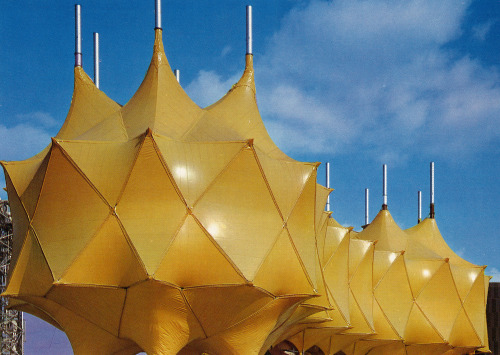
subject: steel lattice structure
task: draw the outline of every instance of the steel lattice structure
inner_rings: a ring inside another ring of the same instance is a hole
[[[1,310],[1,354],[23,354],[24,331],[23,330],[23,317],[22,312],[8,309],[8,299],[0,296]],[[9,202],[0,200],[0,291],[4,292],[7,285],[7,278],[12,251],[12,223],[8,203]]]

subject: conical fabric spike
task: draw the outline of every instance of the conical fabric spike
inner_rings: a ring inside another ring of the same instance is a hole
[[[81,66],[74,67],[74,87],[73,96],[69,112],[63,125],[56,137],[60,139],[74,139],[100,123],[109,116],[121,109],[119,105],[109,98],[101,91],[96,87],[90,78],[84,71]],[[117,126],[118,130],[123,127],[123,124]]]

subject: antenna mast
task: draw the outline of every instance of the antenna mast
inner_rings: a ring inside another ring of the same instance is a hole
[[[435,214],[434,195],[434,162],[431,162],[430,165],[430,218],[434,219],[435,218]]]
[[[162,29],[162,23],[161,4],[161,0],[155,0],[155,29]]]
[[[385,164],[383,164],[383,203],[382,208],[383,210],[387,210],[388,209],[387,200],[387,165]]]
[[[246,8],[246,54],[249,55],[253,55],[253,50],[252,45],[253,47],[252,28],[252,6],[248,5]]]
[[[329,190],[330,186],[330,164],[328,161],[326,164],[326,186]],[[330,211],[330,195],[328,195],[327,200],[326,207],[326,211]]]
[[[94,44],[94,83],[97,88],[99,88],[100,84],[100,74],[99,61],[100,63],[99,54],[99,33],[94,32],[93,34]]]
[[[75,6],[75,67],[82,67],[82,55],[81,34],[81,5],[77,4]]]

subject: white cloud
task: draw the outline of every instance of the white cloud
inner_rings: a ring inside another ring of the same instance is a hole
[[[226,94],[230,90],[232,85],[239,79],[239,75],[235,75],[225,80],[219,75],[213,71],[207,71],[201,70],[195,80],[192,81],[185,89],[188,94],[196,103],[202,107],[205,107],[214,103]]]
[[[220,56],[222,58],[223,58],[232,51],[232,47],[228,45],[226,45],[222,50]]]
[[[26,159],[38,153],[46,147],[50,142],[50,134],[45,130],[26,124],[20,124],[10,128],[0,124],[0,141],[3,145],[2,152],[0,159],[4,161],[14,161]],[[6,199],[7,195],[3,189],[4,185],[4,179],[3,170],[0,169],[0,199]]]
[[[306,5],[295,8],[282,19],[280,29],[271,37],[263,55],[255,58],[257,93],[261,113],[272,136],[280,146],[285,141],[290,152],[331,153],[364,151],[379,160],[388,159],[392,162],[402,162],[417,153],[456,158],[464,154],[473,154],[497,142],[500,136],[497,114],[500,110],[499,73],[464,54],[459,56],[445,45],[459,37],[470,1],[443,0],[379,1],[370,0],[358,1],[347,0],[329,1],[314,0]],[[214,72],[202,72],[188,87],[188,92],[202,104],[209,104],[223,95],[238,78],[223,80]]]
[[[44,112],[38,111],[34,112],[15,115],[17,120],[23,122],[28,122],[36,126],[42,126],[48,128],[58,126],[59,122],[53,118],[51,114]]]
[[[22,160],[26,159],[38,153],[46,147],[50,143],[51,139],[50,134],[43,129],[26,124],[20,124],[10,128],[0,124],[0,140],[3,146],[1,159],[5,161]]]
[[[500,270],[494,267],[490,268],[489,267],[486,271],[486,274],[493,277],[491,280],[491,282],[500,282]]]
[[[493,21],[488,21],[488,22],[477,25],[472,28],[472,33],[475,38],[480,41],[485,41],[486,37],[494,23]]]

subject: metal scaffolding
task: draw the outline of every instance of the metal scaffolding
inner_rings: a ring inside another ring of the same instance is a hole
[[[0,296],[1,310],[1,355],[8,354],[23,354],[24,333],[23,328],[23,317],[22,312],[8,309],[8,299]],[[9,206],[7,201],[0,200],[0,291],[4,292],[7,285],[7,278],[12,252],[12,222],[10,214]]]

